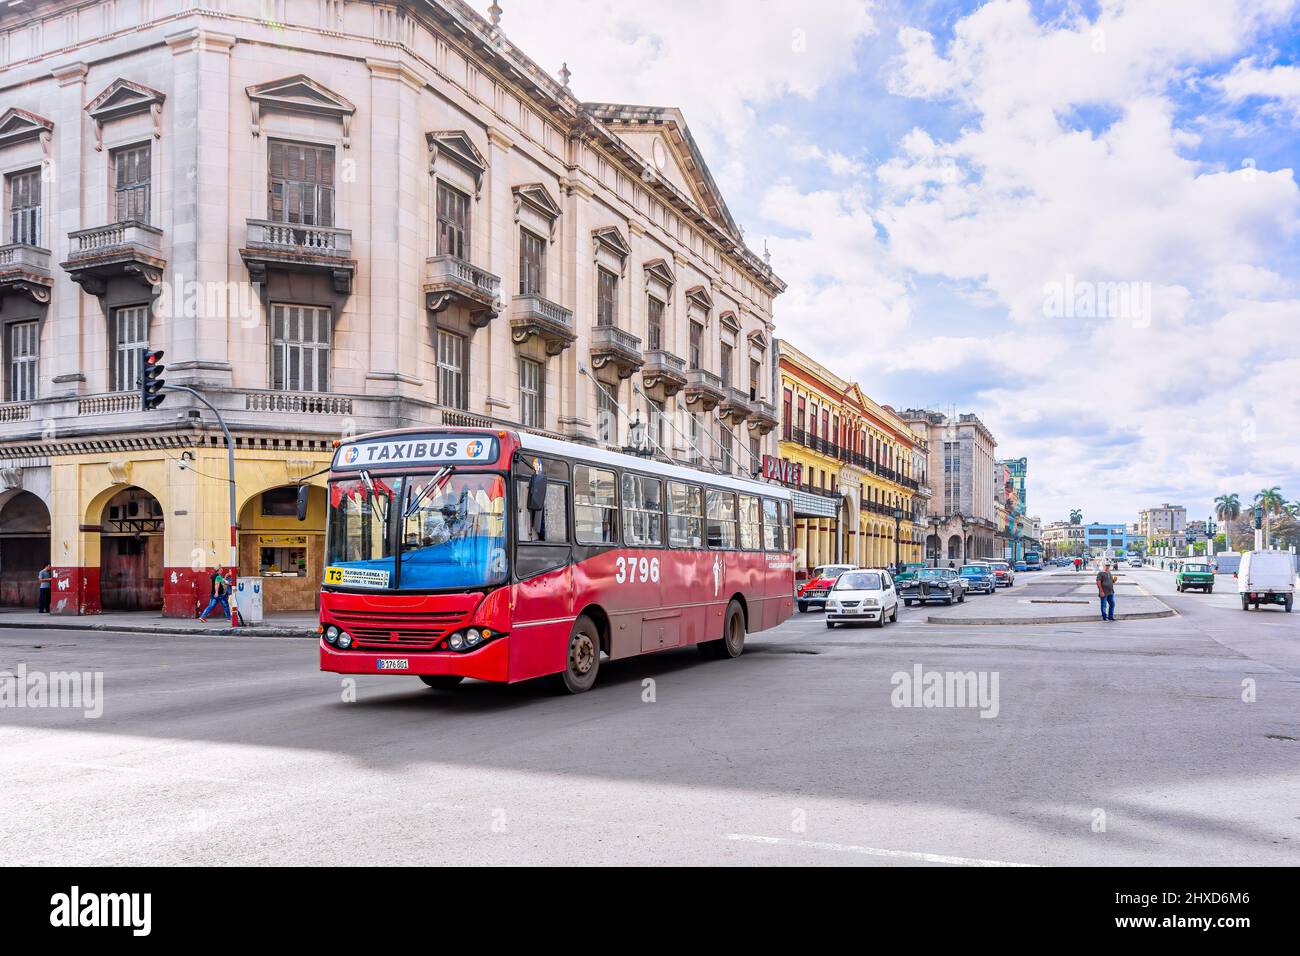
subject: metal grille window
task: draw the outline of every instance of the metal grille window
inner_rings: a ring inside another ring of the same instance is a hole
[[[327,147],[272,141],[268,147],[269,174],[268,219],[281,223],[323,226],[334,226],[334,149]]]
[[[519,294],[524,295],[534,294],[545,295],[546,244],[544,239],[525,229],[521,229],[519,249]]]
[[[664,302],[653,296],[647,296],[647,305],[648,349],[657,350],[663,348],[663,326]]]
[[[17,402],[30,401],[36,397],[36,390],[39,355],[38,323],[34,321],[11,323],[7,334],[8,372],[6,395],[7,400]]]
[[[150,217],[151,167],[151,144],[144,144],[117,150],[112,154],[114,171],[114,213],[116,222],[133,220],[148,224]]]
[[[470,259],[470,209],[468,196],[440,182],[437,187],[437,256],[449,255],[465,261]]]
[[[625,474],[622,480],[624,537],[626,544],[633,546],[658,546],[663,544],[663,492],[661,480],[657,479]]]
[[[618,277],[614,272],[598,267],[597,272],[597,326],[612,326],[617,324],[617,299]]]
[[[437,356],[437,379],[438,401],[443,406],[460,409],[467,408],[466,367],[466,341],[463,336],[440,329],[436,333]]]
[[[13,243],[40,246],[41,212],[41,178],[40,169],[13,174],[8,177],[7,188],[9,207],[9,242]]]
[[[330,346],[330,309],[319,307],[284,304],[272,304],[272,387],[278,390],[299,391],[328,391],[331,365]]]
[[[526,427],[541,427],[543,412],[542,396],[543,378],[543,366],[538,362],[520,357],[519,362],[520,403],[520,423]]]
[[[147,349],[149,310],[147,306],[132,306],[114,309],[111,314],[110,327],[112,343],[110,388],[114,391],[126,391],[135,387],[139,376],[140,355]]]

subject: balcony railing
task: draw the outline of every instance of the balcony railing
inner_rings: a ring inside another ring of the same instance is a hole
[[[720,376],[704,369],[694,368],[686,370],[685,402],[689,406],[698,406],[705,412],[712,411],[725,397],[726,393]]]
[[[160,283],[166,263],[162,256],[162,230],[134,220],[69,232],[69,258],[60,265],[88,293],[98,296],[106,295],[108,280],[118,278],[140,279],[151,288]]]
[[[93,396],[89,396],[79,399],[77,405],[77,416],[112,414],[117,414],[141,410],[141,401],[138,393],[134,391],[126,392],[124,391]]]
[[[665,399],[673,397],[685,386],[687,379],[684,359],[664,349],[651,349],[644,353],[644,364],[642,368],[642,384],[647,390],[655,393],[651,396],[658,399]]]
[[[349,294],[357,263],[352,258],[351,230],[328,226],[293,224],[247,219],[246,246],[239,251],[254,282],[264,282],[269,268],[292,272],[318,272],[330,275],[336,293]]]
[[[26,421],[30,420],[32,408],[31,403],[19,402],[0,403],[0,423],[8,423]]]
[[[572,311],[538,294],[534,293],[514,297],[511,304],[511,319],[512,339],[518,345],[535,336],[544,341],[547,355],[557,355],[563,352],[576,338]]]
[[[50,250],[31,245],[18,243],[0,246],[0,296],[12,293],[25,294],[38,303],[48,303],[53,282],[50,266]]]
[[[248,392],[245,397],[245,407],[246,411],[318,415],[336,415],[349,416],[353,414],[353,404],[351,399],[320,393],[262,392]]]
[[[71,258],[98,256],[123,248],[136,248],[161,256],[163,231],[136,220],[130,220],[76,231],[69,233]]]
[[[641,350],[641,339],[637,336],[613,325],[596,325],[592,331],[591,359],[593,367],[598,370],[609,367],[616,369],[619,378],[628,378],[645,363]]]

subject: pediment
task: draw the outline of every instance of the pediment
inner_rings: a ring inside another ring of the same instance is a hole
[[[340,121],[344,129],[343,146],[350,146],[350,124],[356,108],[350,101],[320,84],[303,74],[299,74],[247,87],[246,92],[251,104],[253,120],[252,129],[254,137],[261,134],[261,112],[266,110],[331,117]]]
[[[655,258],[644,263],[644,270],[647,278],[655,278],[670,288],[676,284],[675,275],[664,258]]]
[[[553,225],[561,213],[561,209],[557,202],[542,183],[532,183],[523,185],[514,186],[512,190],[515,197],[517,215],[521,204],[527,206]]]
[[[711,312],[713,308],[713,300],[708,288],[703,285],[698,285],[687,289],[686,296],[689,302],[693,302],[706,312]]]
[[[52,133],[54,126],[53,121],[34,113],[13,106],[0,115],[0,148],[35,140]]]
[[[430,152],[430,172],[434,172],[439,158],[445,158],[468,172],[475,177],[476,189],[481,187],[482,180],[487,168],[487,161],[464,130],[450,130],[446,131],[432,131],[425,134]]]
[[[768,346],[768,340],[761,330],[755,330],[750,332],[747,338],[751,345],[761,349],[766,350]]]
[[[609,226],[592,230],[593,240],[598,249],[602,247],[618,258],[624,264],[631,253],[630,246],[618,228],[614,226]]]
[[[165,100],[165,94],[146,86],[119,77],[86,106],[86,112],[99,124],[125,116],[147,111],[160,106]]]
[[[721,313],[719,317],[719,321],[722,326],[734,332],[739,333],[741,328],[740,322],[736,315],[733,311],[728,310]]]

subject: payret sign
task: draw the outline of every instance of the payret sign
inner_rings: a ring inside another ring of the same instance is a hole
[[[798,486],[802,484],[802,464],[769,455],[763,455],[762,460],[762,473],[764,478],[785,484]]]

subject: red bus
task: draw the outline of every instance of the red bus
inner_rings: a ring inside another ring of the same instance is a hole
[[[338,445],[330,472],[326,564],[321,599],[320,668],[333,673],[417,675],[428,687],[450,688],[467,677],[507,683],[556,674],[571,694],[590,689],[602,661],[695,644],[706,657],[733,658],[742,653],[746,633],[772,628],[789,618],[794,604],[790,493],[778,486],[676,466],[519,431],[447,428],[375,432]]]

